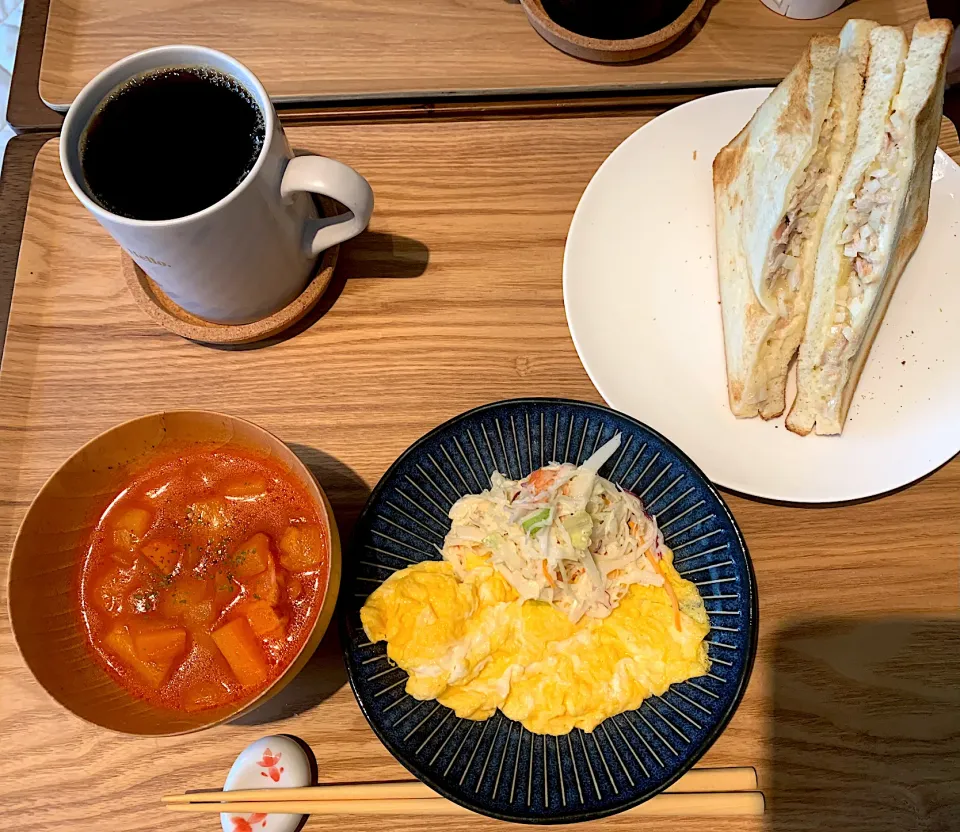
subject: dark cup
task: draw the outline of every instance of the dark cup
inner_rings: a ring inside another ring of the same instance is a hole
[[[581,36],[605,40],[625,40],[646,36],[667,26],[679,17],[689,4],[688,0],[642,0],[631,2],[627,0],[542,0],[543,7],[548,16],[558,25]]]

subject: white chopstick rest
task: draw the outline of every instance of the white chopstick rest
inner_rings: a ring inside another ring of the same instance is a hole
[[[295,741],[285,736],[271,735],[260,739],[247,746],[236,759],[228,774],[224,784],[224,791],[245,790],[278,790],[297,789],[308,786],[311,781],[311,765],[306,751]],[[240,807],[237,811],[229,810],[221,812],[220,819],[223,832],[293,832],[302,821],[302,814],[271,812],[265,815],[261,812]]]

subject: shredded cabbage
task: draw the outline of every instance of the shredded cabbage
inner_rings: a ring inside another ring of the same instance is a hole
[[[599,476],[598,471],[620,446],[619,433],[579,466],[552,463],[515,482],[497,472],[492,475],[490,488],[479,494],[464,496],[454,504],[449,513],[452,524],[441,552],[461,578],[466,574],[469,554],[487,559],[524,600],[535,599],[554,604],[575,623],[585,615],[602,619],[617,607],[633,583],[662,586],[665,580],[650,559],[660,560],[663,541],[654,518],[646,513],[639,498]]]

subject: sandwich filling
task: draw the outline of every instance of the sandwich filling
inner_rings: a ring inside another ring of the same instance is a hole
[[[821,129],[817,147],[808,165],[802,181],[795,191],[786,211],[774,234],[766,266],[766,282],[768,290],[776,293],[779,316],[786,319],[790,316],[791,306],[801,283],[801,267],[800,260],[807,232],[811,228],[814,217],[822,204],[827,185],[825,177],[832,138],[838,122],[838,113],[831,103]]]
[[[787,208],[772,237],[771,246],[764,269],[764,286],[777,301],[777,317],[761,350],[756,382],[743,398],[751,403],[763,403],[768,399],[770,379],[776,374],[784,338],[797,313],[797,300],[802,281],[802,258],[804,247],[814,229],[814,220],[823,203],[828,184],[826,176],[833,137],[839,121],[839,113],[832,102],[828,107],[819,135],[817,145],[798,185],[788,203]]]
[[[862,310],[870,307],[879,288],[877,281],[882,273],[886,254],[880,240],[887,230],[900,184],[900,144],[907,133],[902,115],[894,111],[887,120],[882,150],[865,174],[847,210],[844,229],[840,238],[844,256],[841,278],[836,291],[833,319],[830,325],[822,362],[824,381],[833,388],[841,386],[843,369],[856,353],[858,346],[853,324]],[[836,394],[827,401],[827,410],[835,410],[840,404]]]

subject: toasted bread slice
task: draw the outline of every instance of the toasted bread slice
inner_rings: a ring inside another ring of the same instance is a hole
[[[717,221],[718,263],[730,406],[736,416],[774,418],[784,411],[786,374],[803,332],[812,284],[816,251],[825,218],[852,142],[869,50],[869,33],[877,24],[854,19],[845,26],[839,38],[814,38],[798,64],[763,104],[746,127],[714,160],[714,185]]]
[[[933,162],[942,112],[945,65],[953,26],[946,20],[930,20],[917,23],[909,50],[902,32],[894,27],[880,27],[871,32],[871,53],[855,144],[827,217],[816,262],[813,292],[798,363],[798,395],[785,422],[797,434],[840,434],[860,376],[898,280],[918,244],[926,224]]]

